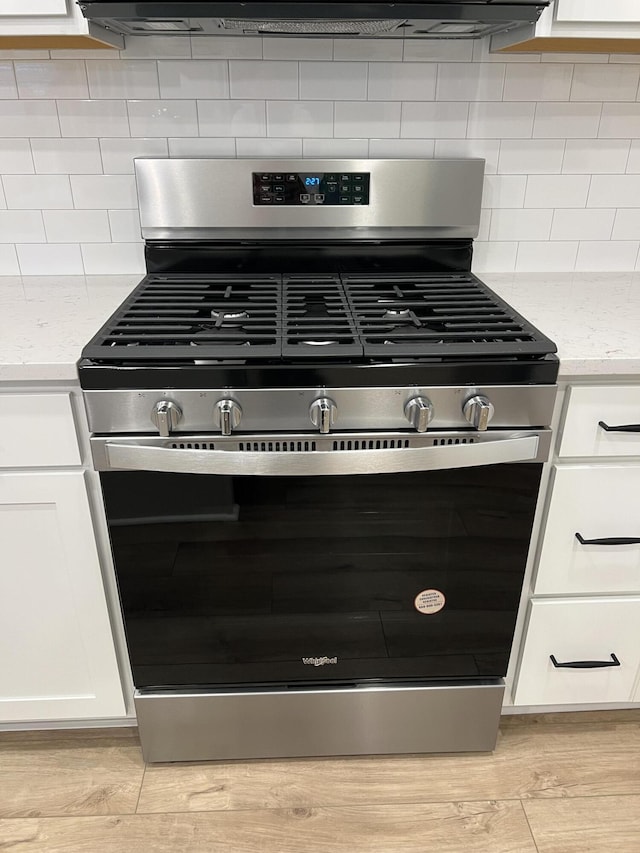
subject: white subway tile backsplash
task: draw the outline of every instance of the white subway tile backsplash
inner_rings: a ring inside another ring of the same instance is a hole
[[[515,268],[518,246],[518,242],[504,242],[498,241],[484,242],[479,240],[474,242],[473,253],[473,269],[479,272],[513,272]]]
[[[160,98],[187,98],[216,99],[229,97],[229,74],[227,61],[221,60],[162,60],[157,63],[160,88]],[[147,97],[142,95],[133,97]]]
[[[73,207],[68,175],[29,175],[5,175],[3,181],[7,207],[11,209],[33,210],[46,208],[61,209]]]
[[[607,241],[580,242],[576,263],[577,269],[583,269],[595,271],[622,271],[633,270],[640,246],[640,240],[630,241],[613,240]]]
[[[525,193],[527,185],[527,177],[523,175],[485,175],[482,203],[484,208],[522,208],[524,204]]]
[[[20,275],[20,270],[17,256],[14,245],[4,244],[0,244],[0,275],[5,276],[15,276]]]
[[[597,136],[600,119],[601,109],[601,103],[573,103],[539,102],[537,106],[532,137],[541,138],[588,138]],[[619,137],[624,134],[615,134]]]
[[[610,240],[612,232],[616,210],[594,209],[558,209],[554,214],[551,232],[551,240]]]
[[[633,240],[640,239],[640,207],[636,208],[620,209],[615,212],[615,219],[612,232],[610,236],[611,240]],[[601,237],[597,239],[608,239],[605,237]]]
[[[400,133],[400,124],[401,104],[396,102],[335,102],[334,137],[358,137],[368,136],[384,138],[389,137],[398,137]]]
[[[255,59],[262,59],[263,51],[263,39],[259,37],[233,36],[226,36],[222,38],[192,38],[192,58]]]
[[[503,140],[501,144],[498,167],[498,171],[502,174],[516,174],[557,173],[561,171],[565,146],[565,140]]]
[[[467,131],[468,112],[469,108],[467,102],[442,102],[406,102],[402,103],[401,124],[401,136],[411,138],[465,138]]]
[[[127,60],[144,58],[161,59],[182,59],[191,57],[191,39],[187,36],[183,37],[154,35],[153,37],[139,36],[127,36],[125,42],[125,49],[121,51],[122,58]],[[194,44],[202,40],[194,38]],[[216,41],[215,38],[209,41]]]
[[[263,38],[263,45],[262,58],[272,60],[323,60],[327,61],[333,59],[333,43],[331,39],[312,39],[291,37],[271,38]]]
[[[570,271],[574,269],[576,256],[578,251],[578,241],[560,242],[545,242],[525,241],[519,243],[515,270],[519,272],[555,272]]]
[[[144,137],[193,136],[198,135],[198,119],[195,100],[131,100],[126,102],[129,118],[131,136]]]
[[[234,157],[236,152],[235,138],[208,138],[168,138],[169,156],[174,157]]]
[[[339,159],[364,158],[377,155],[369,154],[369,139],[305,139],[302,141],[303,147],[303,156],[309,158],[334,158]]]
[[[230,96],[235,99],[298,99],[298,63],[291,61],[257,61],[229,60],[230,76]]]
[[[575,67],[571,92],[571,100],[578,101],[635,101],[640,79],[640,67],[632,65],[622,65],[580,64]]]
[[[333,137],[333,106],[332,102],[308,101],[271,101],[266,104],[267,120],[267,135],[275,137]]]
[[[70,175],[74,206],[79,209],[102,209],[117,208],[132,209],[138,207],[134,175]]]
[[[500,140],[438,139],[435,144],[435,156],[439,158],[480,158],[485,160],[485,174],[493,174],[497,172],[500,147]]]
[[[445,40],[441,41],[435,40],[409,40],[405,40],[403,59],[407,61],[465,62],[471,62],[473,58],[473,42],[462,40]]]
[[[635,208],[639,206],[640,192],[640,175],[592,175],[591,184],[587,203],[589,207],[626,208]]]
[[[62,213],[57,210],[43,210],[43,216],[47,242],[52,243],[67,243],[71,235],[80,242],[101,242],[110,243],[112,239],[106,210],[67,210]]]
[[[60,127],[55,101],[41,100],[28,101],[14,100],[0,101],[0,132],[4,138],[21,137],[60,137]]]
[[[505,75],[505,64],[480,63],[442,63],[438,67],[437,96],[438,100],[451,101],[498,101],[502,100]]]
[[[591,179],[589,175],[557,175],[529,175],[525,197],[525,207],[538,208],[574,208],[585,207]]]
[[[435,94],[437,71],[437,65],[424,63],[379,62],[369,63],[368,78],[368,92],[367,96],[369,100],[383,100],[429,101],[434,99]]]
[[[0,99],[13,99],[18,97],[18,93],[16,83],[14,72],[13,63],[9,61],[0,61]]]
[[[82,275],[84,271],[79,244],[60,244],[30,243],[16,245],[17,254],[22,275],[50,275],[54,273],[62,275]],[[105,248],[110,249],[112,244],[107,244]]]
[[[549,240],[553,211],[550,209],[546,210],[528,209],[493,209],[490,232],[490,239],[499,241],[544,240]]]
[[[143,243],[113,243],[109,244],[97,243],[86,243],[81,246],[84,271],[87,275],[98,275],[103,274],[116,275],[130,273],[141,274],[145,272]]]
[[[29,139],[22,139],[14,138],[4,139],[0,138],[0,175],[5,174],[22,174],[34,172],[34,165],[31,152],[31,148]]]
[[[472,102],[469,106],[469,121],[467,135],[471,138],[531,138],[534,119],[535,104],[526,102]]]
[[[21,99],[64,98],[88,98],[87,78],[84,61],[80,60],[48,60],[39,62],[21,62],[17,60],[14,64],[19,96]]]
[[[566,64],[527,63],[507,65],[503,97],[504,101],[568,101],[570,95],[573,66]]]
[[[402,40],[337,39],[333,40],[333,59],[339,61],[392,61],[403,60],[403,47]]]
[[[46,238],[41,210],[0,210],[0,243],[39,242],[45,242]]]
[[[281,139],[271,137],[267,138],[238,138],[236,141],[237,157],[302,157],[302,139],[285,138]]]
[[[126,102],[121,100],[81,100],[77,101],[58,101],[58,108],[62,136],[69,137],[130,136],[129,123],[127,115]]]
[[[265,102],[260,100],[243,101],[239,100],[227,101],[222,100],[218,101],[198,101],[197,105],[200,136],[237,137],[253,137],[266,135],[266,113]]]
[[[150,60],[126,60],[116,63],[110,60],[92,60],[86,62],[91,99],[144,98],[159,98],[157,62]]]
[[[574,64],[577,63],[597,63],[606,64],[609,60],[609,54],[585,53],[572,53],[551,52],[540,55],[540,62],[549,62],[553,63],[566,62]]]
[[[640,103],[603,103],[602,108],[602,113],[599,127],[598,136],[602,138],[611,138],[640,137]]]
[[[133,174],[134,170],[133,161],[135,157],[164,157],[168,156],[167,140],[163,138],[104,138],[99,141],[104,172],[108,174]]]
[[[361,63],[323,62],[299,62],[300,88],[300,98],[314,100],[346,100],[367,99],[367,63]]]
[[[69,138],[52,139],[33,139],[31,145],[36,172],[43,174],[59,174],[63,175],[77,173],[83,174],[96,173],[102,173],[103,169],[98,140],[89,138],[81,139]]]
[[[111,239],[116,243],[132,243],[142,241],[139,213],[137,209],[135,210],[108,210],[108,219],[111,235]]]
[[[630,147],[630,139],[615,140],[599,139],[582,140],[578,139],[568,139],[566,143],[562,172],[567,173],[592,174],[597,173],[623,173],[627,165]]]
[[[424,139],[371,139],[369,142],[369,156],[372,158],[410,159],[431,158],[435,155],[435,144],[434,140]]]

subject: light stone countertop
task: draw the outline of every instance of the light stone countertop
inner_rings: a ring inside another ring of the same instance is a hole
[[[479,277],[557,344],[560,358],[560,377],[640,376],[640,273],[485,274]],[[0,277],[0,380],[8,382],[50,382],[71,383],[77,380],[75,365],[82,348],[133,288],[141,276],[132,274],[115,276]]]

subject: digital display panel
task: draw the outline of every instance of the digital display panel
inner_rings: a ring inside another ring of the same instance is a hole
[[[253,200],[255,205],[266,206],[290,205],[305,206],[356,206],[369,204],[370,188],[370,173],[270,173],[254,173],[252,174],[253,182]]]

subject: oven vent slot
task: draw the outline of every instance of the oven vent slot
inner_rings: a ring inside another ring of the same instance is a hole
[[[261,452],[312,452],[316,450],[316,441],[269,441],[255,442],[247,441],[245,442],[239,442],[238,447],[240,451]]]
[[[409,448],[410,444],[408,439],[378,439],[374,440],[349,440],[333,441],[333,451],[352,450],[369,450]]]
[[[468,444],[475,443],[475,438],[469,437],[471,438],[435,438],[432,445],[437,446],[451,445]]]
[[[206,442],[174,442],[169,446],[173,449],[185,449],[208,450],[214,450],[216,446],[212,443]]]

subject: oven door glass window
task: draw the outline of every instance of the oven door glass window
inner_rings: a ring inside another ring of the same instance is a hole
[[[506,671],[529,545],[541,472],[540,464],[508,464],[455,470],[386,475],[309,477],[231,477],[189,474],[112,472],[101,476],[135,686],[139,688],[294,686],[323,683],[341,684],[503,676]]]

